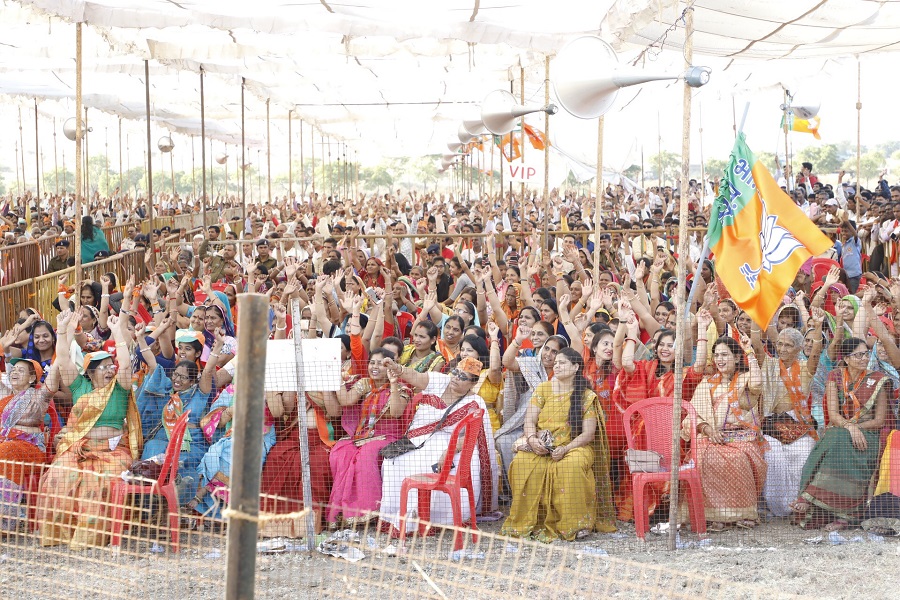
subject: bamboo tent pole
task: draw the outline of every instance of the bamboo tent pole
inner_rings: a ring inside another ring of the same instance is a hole
[[[675,385],[672,412],[672,465],[670,477],[670,499],[668,545],[670,551],[676,550],[677,523],[678,519],[680,436],[683,393],[684,341],[688,333],[688,324],[690,320],[690,307],[686,305],[685,288],[689,245],[687,225],[689,217],[687,191],[689,183],[692,88],[684,82],[683,87],[683,121],[682,138],[681,195],[679,206],[679,225],[676,308],[679,312],[676,328],[674,376]],[[684,51],[685,69],[689,68],[692,63],[693,43],[692,37],[694,12],[690,8],[685,15],[685,36]]]

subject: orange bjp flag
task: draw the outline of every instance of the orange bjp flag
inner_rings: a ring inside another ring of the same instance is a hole
[[[764,330],[778,309],[786,291],[792,284],[800,267],[809,258],[827,251],[833,244],[778,185],[766,168],[758,161],[747,145],[743,133],[739,133],[720,187],[719,195],[713,205],[708,228],[709,246],[716,258],[716,271],[733,299]]]

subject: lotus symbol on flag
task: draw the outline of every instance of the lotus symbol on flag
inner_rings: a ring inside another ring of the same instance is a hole
[[[765,201],[760,196],[761,206],[760,240],[761,250],[761,264],[760,269],[754,269],[746,262],[740,269],[751,288],[755,289],[758,277],[762,269],[771,274],[774,267],[788,260],[792,253],[803,246],[787,229],[777,224],[778,216],[768,214]]]

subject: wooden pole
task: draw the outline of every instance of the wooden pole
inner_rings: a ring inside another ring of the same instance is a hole
[[[679,227],[676,307],[678,314],[676,330],[674,377],[675,385],[672,412],[672,465],[670,477],[670,497],[668,549],[674,552],[676,545],[679,489],[678,484],[681,431],[681,418],[683,394],[684,341],[689,333],[690,307],[686,305],[685,287],[689,249],[688,230],[688,203],[687,192],[689,184],[691,107],[692,101],[692,88],[684,82],[683,87],[683,116],[682,155],[679,212]],[[685,16],[685,36],[684,49],[685,69],[689,68],[692,62],[693,42],[693,10],[687,10]]]
[[[201,202],[202,219],[205,227],[208,225],[206,214],[208,201],[207,192],[206,147],[205,124],[205,101],[204,78],[204,71],[201,64],[200,71],[200,87],[201,121],[201,174],[202,182],[201,189],[202,193]],[[226,173],[227,171],[227,158],[226,160]]]
[[[25,160],[24,156],[25,154],[23,133],[22,116],[21,106],[18,110],[19,120],[19,130],[20,134],[19,145],[21,149],[21,161],[17,163],[16,169],[21,168],[21,173],[23,192],[23,198],[27,191],[27,187],[25,171]]]
[[[55,189],[55,193],[58,197],[59,193],[59,178],[58,176],[59,172],[57,160],[58,155],[57,148],[56,118],[54,116],[53,121],[53,134],[54,156]]]
[[[118,122],[118,145],[119,179],[119,197],[124,199],[125,193],[123,182],[122,157],[122,118],[120,116]]]
[[[266,201],[270,203],[272,199],[271,180],[271,140],[270,117],[270,99],[266,98],[266,127],[267,131],[266,135],[267,147],[267,194]]]
[[[246,231],[247,210],[246,201],[246,163],[245,124],[245,91],[246,79],[242,77],[241,88],[241,163],[240,167],[241,179],[242,209],[242,218],[244,229],[241,231]],[[247,237],[246,232],[243,237]]]
[[[861,174],[860,170],[861,166],[861,111],[862,107],[861,98],[861,68],[858,55],[857,56],[858,95],[856,104],[857,114],[857,153],[856,160],[856,191],[858,196],[860,194],[861,186]]]
[[[525,163],[526,144],[525,127],[525,116],[523,115],[520,121],[520,135],[521,157],[523,168]],[[525,72],[524,67],[520,66],[520,102],[523,106],[525,103]],[[520,187],[520,191],[524,202],[525,194],[525,183],[524,179]],[[544,202],[547,203],[547,199],[545,198]]]
[[[603,167],[603,155],[604,133],[605,118],[602,114],[598,120],[597,147],[597,154],[596,191],[594,211],[594,230],[599,232],[601,220],[603,185],[602,181]],[[599,240],[595,234],[594,245],[594,282],[599,282],[600,264],[600,259]]]
[[[292,191],[292,147],[291,149],[292,141],[292,109],[288,111],[288,202],[293,206]]]
[[[549,210],[549,183],[550,139],[549,134],[550,118],[550,114],[545,111],[544,135],[545,139],[544,148],[544,164],[545,170],[543,186],[543,194],[547,201]],[[550,102],[550,62],[551,58],[548,54],[545,58],[544,105],[547,106]],[[526,138],[523,126],[522,138],[524,147]]]
[[[792,178],[788,174],[793,174],[790,168],[789,139],[789,116],[790,94],[786,88],[783,95],[783,129],[785,145],[785,157],[783,170],[783,174],[785,178],[786,188],[788,192],[792,191],[794,187],[791,182]],[[858,180],[858,172],[857,177]]]
[[[36,202],[38,203],[38,207],[40,210],[40,190],[41,180],[40,155],[39,145],[38,103],[36,97],[34,101],[35,119],[35,143],[36,177]]]
[[[192,193],[193,199],[196,203],[197,200],[195,174],[195,136],[191,134],[190,138],[191,142],[191,150],[192,170],[191,174],[192,184]],[[206,225],[205,214],[205,210],[201,208],[202,214],[202,220],[204,228]]]
[[[145,60],[145,92],[146,114],[147,146],[146,147],[148,203],[149,207],[149,218],[151,234],[155,227],[154,214],[154,202],[152,180],[152,146],[150,112],[150,94],[149,71],[149,60]]]
[[[82,123],[81,119],[82,99],[82,22],[76,22],[76,88],[75,117],[76,121],[75,142],[75,226],[75,244],[74,253],[75,291],[80,290],[82,278],[81,257],[82,236],[81,231],[82,207],[82,189],[81,185],[82,171]]]

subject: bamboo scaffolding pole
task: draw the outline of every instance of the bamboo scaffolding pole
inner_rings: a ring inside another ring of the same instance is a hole
[[[602,183],[603,163],[604,130],[605,122],[605,118],[602,114],[598,120],[597,147],[597,154],[596,191],[593,221],[595,230],[599,228],[601,221],[602,198],[603,187]],[[600,258],[599,241],[595,235],[594,245],[593,274],[594,282],[599,281],[600,265]]]
[[[689,245],[687,222],[689,217],[687,192],[689,184],[690,152],[690,135],[692,96],[692,89],[684,82],[683,87],[683,118],[681,180],[680,184],[681,194],[679,205],[679,229],[677,271],[676,309],[678,313],[676,330],[674,377],[675,385],[672,412],[672,465],[670,479],[670,499],[668,545],[670,551],[676,550],[679,496],[679,465],[681,433],[681,418],[683,394],[684,344],[690,321],[689,308],[686,304],[685,291]],[[685,28],[684,57],[686,70],[692,63],[694,10],[688,9],[685,15]],[[699,493],[696,489],[691,493]]]
[[[83,67],[82,54],[82,22],[76,22],[76,66],[75,141],[75,221],[76,219],[74,256],[75,262],[75,289],[80,291],[82,278],[81,257],[82,236],[80,227],[82,215],[81,207],[82,201],[81,195],[82,191],[81,185],[82,169],[81,157],[82,147],[82,123],[81,119],[82,97],[82,71]]]

